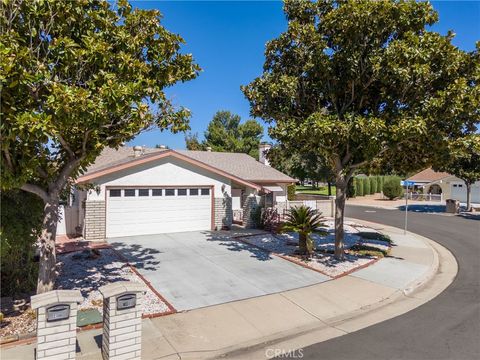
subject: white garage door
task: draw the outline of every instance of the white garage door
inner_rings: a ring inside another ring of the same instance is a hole
[[[452,184],[451,193],[451,197],[462,202],[466,202],[467,198],[466,184],[457,183],[456,184]],[[471,186],[471,202],[474,203],[480,203],[480,186],[476,184],[475,184]]]
[[[212,189],[203,187],[165,188],[107,188],[106,237],[115,237],[189,231],[206,230],[211,230],[212,202]]]

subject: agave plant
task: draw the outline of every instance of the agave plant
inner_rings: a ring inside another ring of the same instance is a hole
[[[323,224],[323,216],[315,210],[306,206],[301,206],[297,207],[292,207],[286,215],[286,220],[282,225],[281,232],[297,232],[299,237],[299,254],[309,255],[313,253],[314,249],[314,243],[310,236],[311,232],[316,232],[319,227]]]

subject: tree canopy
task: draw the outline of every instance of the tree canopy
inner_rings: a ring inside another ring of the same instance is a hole
[[[205,139],[200,143],[197,134],[188,134],[185,139],[187,149],[192,150],[205,150],[210,147],[212,151],[227,152],[237,152],[246,153],[258,159],[258,149],[263,133],[263,127],[257,121],[250,119],[241,124],[241,117],[228,111],[218,111],[210,122],[204,134]]]
[[[90,165],[105,147],[117,147],[151,126],[175,132],[188,129],[189,110],[174,105],[164,93],[164,89],[178,82],[194,79],[200,69],[193,61],[192,55],[179,52],[184,41],[181,37],[166,30],[162,25],[160,11],[133,9],[126,0],[120,0],[114,6],[103,0],[68,1],[33,1],[5,0],[0,11],[0,25],[2,29],[0,36],[0,79],[2,87],[1,106],[1,152],[2,168],[1,177],[2,189],[19,188],[37,194],[46,204],[42,244],[39,292],[51,287],[54,268],[54,243],[59,194]]]
[[[444,157],[433,166],[435,170],[447,172],[457,177],[465,182],[467,190],[467,211],[471,211],[471,187],[476,181],[480,181],[480,134],[474,133],[452,141],[446,149]]]
[[[266,45],[264,70],[262,75],[242,88],[251,106],[251,114],[270,123],[269,134],[289,151],[308,149],[327,159],[328,164],[335,175],[337,188],[336,209],[336,256],[343,259],[343,215],[347,183],[358,168],[379,164],[382,159],[404,153],[402,166],[416,168],[442,144],[442,139],[460,137],[465,128],[472,128],[479,120],[479,110],[468,105],[470,99],[479,97],[478,80],[479,73],[478,50],[469,55],[451,44],[453,33],[444,36],[426,29],[438,20],[437,14],[428,2],[404,1],[304,1],[286,0],[284,8],[288,21],[288,29]]]

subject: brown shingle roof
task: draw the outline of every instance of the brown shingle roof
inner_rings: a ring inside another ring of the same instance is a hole
[[[217,168],[243,179],[254,182],[278,181],[279,182],[295,182],[296,180],[269,166],[264,165],[247,154],[241,153],[219,152],[200,151],[176,150],[179,153],[206,164]]]
[[[447,177],[451,176],[449,173],[445,172],[437,172],[435,171],[431,168],[427,168],[414,175],[407,179],[407,180],[420,182],[431,182],[440,180]]]
[[[196,161],[197,161],[218,169],[239,178],[252,182],[296,182],[294,179],[271,167],[265,165],[259,162],[247,154],[238,153],[198,151],[180,150],[174,151]],[[109,148],[105,149],[96,160],[94,164],[89,167],[84,175],[89,175],[98,171],[110,168],[130,162],[139,159],[139,157],[134,157],[133,147],[122,147],[117,150]],[[141,158],[147,158],[158,154],[165,151],[165,149],[145,148],[144,153]]]

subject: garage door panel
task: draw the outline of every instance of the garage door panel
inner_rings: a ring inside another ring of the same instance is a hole
[[[138,196],[138,190],[135,197],[107,197],[107,211],[106,215],[107,237],[115,237],[186,231],[206,230],[210,230],[212,213],[211,195],[183,196],[150,196]]]

